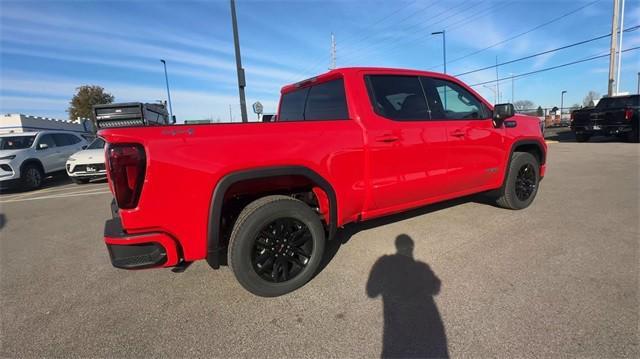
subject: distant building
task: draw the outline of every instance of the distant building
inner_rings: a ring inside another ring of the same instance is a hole
[[[86,134],[91,135],[96,131],[94,131],[92,122],[88,120],[81,120],[78,122],[72,122],[64,120],[24,115],[22,114],[4,114],[0,119],[0,134],[7,133],[14,133],[31,132],[45,130],[53,130],[73,132],[79,134]]]

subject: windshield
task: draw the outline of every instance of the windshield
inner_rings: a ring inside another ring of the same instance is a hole
[[[619,108],[630,107],[634,106],[638,106],[638,101],[640,100],[640,96],[629,96],[625,97],[613,97],[605,98],[601,99],[596,107],[606,109]]]
[[[86,148],[89,149],[100,149],[104,148],[105,143],[103,139],[99,138],[97,138]]]
[[[35,139],[35,136],[13,136],[9,137],[0,137],[0,150],[4,150],[23,149],[31,147]]]

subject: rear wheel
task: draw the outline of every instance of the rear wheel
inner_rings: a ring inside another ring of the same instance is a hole
[[[34,164],[27,164],[22,170],[21,176],[22,178],[22,184],[25,189],[30,189],[30,190],[39,188],[42,184],[44,178],[44,174],[40,167]]]
[[[576,133],[576,141],[579,142],[585,142],[589,141],[589,140],[591,136],[588,134],[580,133]]]
[[[526,208],[532,203],[537,193],[539,181],[539,163],[535,156],[527,152],[514,152],[509,169],[508,169],[505,182],[503,186],[500,190],[500,194],[497,200],[497,204],[501,207],[514,210]]]
[[[229,245],[229,265],[240,284],[251,293],[261,296],[270,297],[286,294],[302,286],[313,277],[322,259],[325,243],[325,232],[318,215],[305,203],[290,197],[277,195],[264,197],[253,202],[243,209],[233,227]]]

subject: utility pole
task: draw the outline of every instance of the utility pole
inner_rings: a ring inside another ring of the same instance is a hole
[[[332,70],[336,68],[336,45],[335,36],[333,32],[331,34],[331,44],[330,53],[331,59],[330,70]]]
[[[500,101],[500,97],[499,82],[498,65],[498,58],[496,55],[496,64],[495,68],[496,72],[496,86],[497,98],[498,102]]]
[[[239,88],[240,106],[241,112],[242,122],[248,122],[246,104],[245,93],[244,89],[246,85],[245,75],[244,70],[242,67],[238,32],[237,21],[235,6],[235,0],[230,0],[231,11],[233,32],[234,40],[235,54],[237,69],[238,84]]]
[[[622,63],[621,65],[622,55],[622,50],[624,22],[624,18],[625,0],[622,0],[622,4],[620,14],[619,38],[618,53],[617,75],[616,80],[616,93],[620,93],[620,78]]]
[[[613,9],[612,28],[611,37],[610,60],[609,70],[608,89],[608,96],[612,96],[614,92],[615,76],[615,62],[617,42],[618,23],[619,7],[619,0],[613,0]]]
[[[171,122],[172,121],[174,121],[174,117],[173,117],[171,100],[169,86],[167,71],[166,62],[164,59],[160,59],[160,60],[164,67],[164,70],[166,85],[168,100],[170,115]]]
[[[638,72],[637,89],[637,93],[640,94],[640,72]]]

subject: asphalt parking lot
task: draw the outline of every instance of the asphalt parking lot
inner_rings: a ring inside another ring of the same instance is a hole
[[[110,193],[105,182],[80,186],[58,181],[37,192],[0,194],[0,262],[2,334],[1,357],[146,357],[155,356],[178,357],[379,357],[384,349],[390,355],[401,346],[413,348],[414,356],[447,355],[454,357],[639,357],[638,326],[640,159],[640,147],[636,144],[602,141],[586,143],[561,142],[549,143],[548,172],[533,206],[523,211],[510,211],[492,207],[480,196],[445,203],[364,224],[348,227],[339,234],[343,245],[335,247],[326,267],[307,285],[292,294],[272,299],[258,298],[243,290],[226,267],[214,272],[202,260],[179,274],[167,269],[124,271],[111,267],[102,238],[103,221],[110,216]],[[404,245],[413,242],[413,256],[395,255],[397,237]],[[393,287],[393,293],[385,293],[381,287]]]

